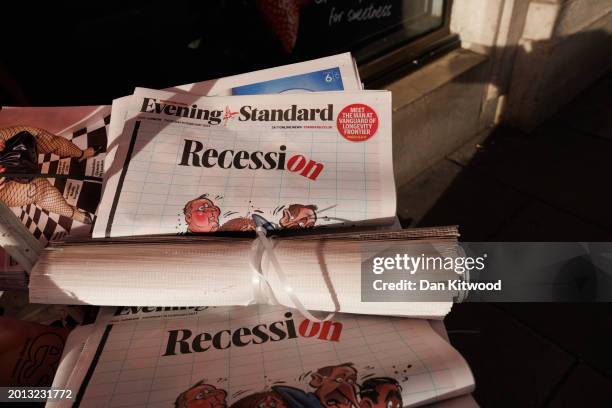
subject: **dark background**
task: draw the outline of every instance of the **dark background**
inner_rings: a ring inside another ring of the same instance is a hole
[[[289,54],[270,29],[254,1],[126,1],[122,2],[14,2],[9,6],[3,5],[3,18],[0,24],[0,103],[7,105],[64,105],[109,104],[112,99],[131,93],[135,86],[161,88],[290,63],[346,51],[358,52],[365,45],[385,38],[394,24],[375,24],[335,28],[333,32],[321,22],[329,11],[303,7],[296,46]],[[463,304],[455,306],[445,321],[453,344],[469,362],[476,379],[475,399],[484,407],[612,406],[612,307],[608,304]],[[553,183],[558,189],[549,191],[551,197],[560,197],[577,189],[582,194],[573,202],[577,208],[605,208],[609,198],[608,178],[612,171],[602,153],[610,150],[610,142],[592,134],[585,139],[566,135],[562,139],[582,160],[572,169],[559,165],[557,151],[546,143],[546,134],[534,139],[501,130],[491,137],[489,145],[476,160],[469,164],[432,209],[421,225],[460,224],[467,240],[609,240],[611,230],[578,223],[557,207],[548,208],[550,201],[517,205],[495,231],[490,231],[501,211],[513,202],[514,190],[503,184],[492,187],[491,176],[517,178],[516,157],[520,153],[524,181],[536,192]],[[590,157],[596,157],[603,165],[594,169]],[[558,129],[547,133],[558,141]],[[588,195],[589,188],[601,192],[596,196]],[[566,182],[556,184],[559,174],[566,178]],[[380,45],[379,52],[384,53],[388,46]],[[523,156],[523,147],[532,153]]]
[[[611,191],[608,187],[612,164],[612,72],[608,72],[556,114],[529,132],[501,125],[486,136],[463,146],[398,190],[399,201],[407,204],[397,209],[404,227],[458,224],[462,242],[612,242]],[[612,303],[471,303],[455,304],[445,321],[451,342],[468,361],[476,380],[475,399],[484,407],[612,407]],[[583,258],[573,258],[559,277],[570,271],[574,278],[573,294],[577,300],[594,299],[593,293],[608,287],[604,279],[598,279],[592,264]],[[414,216],[424,205],[427,212],[421,217]]]
[[[113,99],[131,93],[136,85],[159,89],[351,51],[364,63],[417,36],[405,31],[402,23],[404,10],[402,0],[377,0],[370,2],[378,5],[391,4],[393,12],[388,18],[328,25],[331,7],[363,7],[371,3],[309,0],[297,0],[289,3],[299,5],[299,23],[291,26],[298,31],[294,48],[286,50],[276,30],[283,22],[271,22],[265,18],[285,13],[287,9],[275,9],[266,2],[253,0],[175,1],[158,1],[91,2],[12,2],[0,25],[2,48],[0,55],[0,103],[6,105],[88,105],[107,104]],[[363,50],[375,42],[377,47],[363,55]],[[388,40],[391,32],[394,40]]]

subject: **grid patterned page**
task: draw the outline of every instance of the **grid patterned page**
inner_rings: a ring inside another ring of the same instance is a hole
[[[82,384],[75,406],[134,407],[172,407],[176,400],[188,401],[201,392],[214,402],[238,406],[258,406],[256,399],[277,399],[286,406],[298,406],[296,401],[314,399],[323,401],[336,400],[338,408],[349,408],[372,396],[364,391],[378,383],[380,395],[390,388],[401,392],[397,406],[410,406],[465,392],[474,384],[471,374],[462,357],[434,332],[427,321],[373,316],[338,315],[328,324],[307,321],[296,311],[270,306],[252,306],[232,308],[213,308],[189,317],[173,318],[156,318],[160,313],[140,313],[140,318],[101,326],[105,333],[96,349],[96,355]]]
[[[133,96],[124,131],[130,135],[130,143],[120,147],[115,161],[109,171],[94,233],[94,237],[194,232],[236,231],[254,229],[253,217],[269,228],[298,228],[332,224],[381,223],[382,219],[391,221],[395,213],[395,194],[391,153],[390,92],[359,92],[220,97],[203,97],[140,89]],[[303,108],[308,116],[314,108],[323,111],[310,116],[311,120],[244,120],[256,110],[262,115],[280,109],[289,117]],[[188,109],[190,115],[196,109],[207,112],[209,119],[224,112],[222,117],[208,121],[150,112],[171,104]],[[351,123],[351,109],[365,110],[375,125],[364,131],[372,133],[365,137]]]

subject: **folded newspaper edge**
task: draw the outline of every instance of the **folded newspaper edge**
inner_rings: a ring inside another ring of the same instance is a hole
[[[414,301],[384,302],[362,302],[362,278],[363,246],[375,243],[392,244],[402,247],[412,246],[416,256],[433,256],[456,257],[461,255],[456,241],[458,234],[456,226],[395,231],[320,233],[273,238],[273,251],[263,250],[258,239],[211,236],[169,236],[131,237],[85,240],[72,239],[53,243],[44,251],[30,277],[30,298],[32,302],[49,303],[142,306],[225,306],[258,304],[279,304],[303,310],[439,318],[447,314],[453,303],[449,301]]]

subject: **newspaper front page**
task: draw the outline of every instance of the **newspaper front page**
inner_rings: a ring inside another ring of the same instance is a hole
[[[190,93],[206,96],[218,96],[293,93],[299,93],[333,91],[348,91],[361,90],[362,86],[356,66],[350,52],[308,61],[251,72],[169,88],[163,90],[180,93]],[[123,140],[119,139],[122,133],[125,120],[131,96],[125,96],[112,101],[112,115],[109,125],[109,145],[104,168],[109,168],[114,159],[117,147]]]
[[[255,229],[256,224],[272,229],[308,228],[325,225],[356,225],[370,222],[373,226],[393,222],[396,201],[392,165],[391,138],[391,93],[384,91],[367,91],[216,97],[211,97],[138,88],[131,97],[122,137],[130,142],[120,144],[114,161],[107,173],[105,186],[93,237],[110,237],[193,232],[246,231]]]
[[[157,407],[188,406],[204,399],[209,407],[256,407],[397,408],[421,405],[465,394],[472,390],[474,381],[468,365],[458,352],[439,336],[426,320],[373,316],[338,314],[330,321],[321,323],[308,320],[294,310],[278,306],[174,308],[147,307],[104,308],[94,329],[86,329],[89,336],[75,364],[74,347],[60,366],[59,380],[54,385],[74,390],[75,400],[47,404],[53,406],[140,406]]]

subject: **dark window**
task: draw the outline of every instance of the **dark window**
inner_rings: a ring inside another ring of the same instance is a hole
[[[289,1],[257,0],[150,1],[106,2],[16,2],[10,18],[5,18],[0,27],[0,34],[5,40],[0,58],[0,101],[5,104],[66,105],[107,103],[113,98],[131,93],[134,86],[162,88],[350,51],[356,56],[364,82],[373,86],[447,49],[457,42],[449,35],[448,24],[451,0],[297,0]]]

